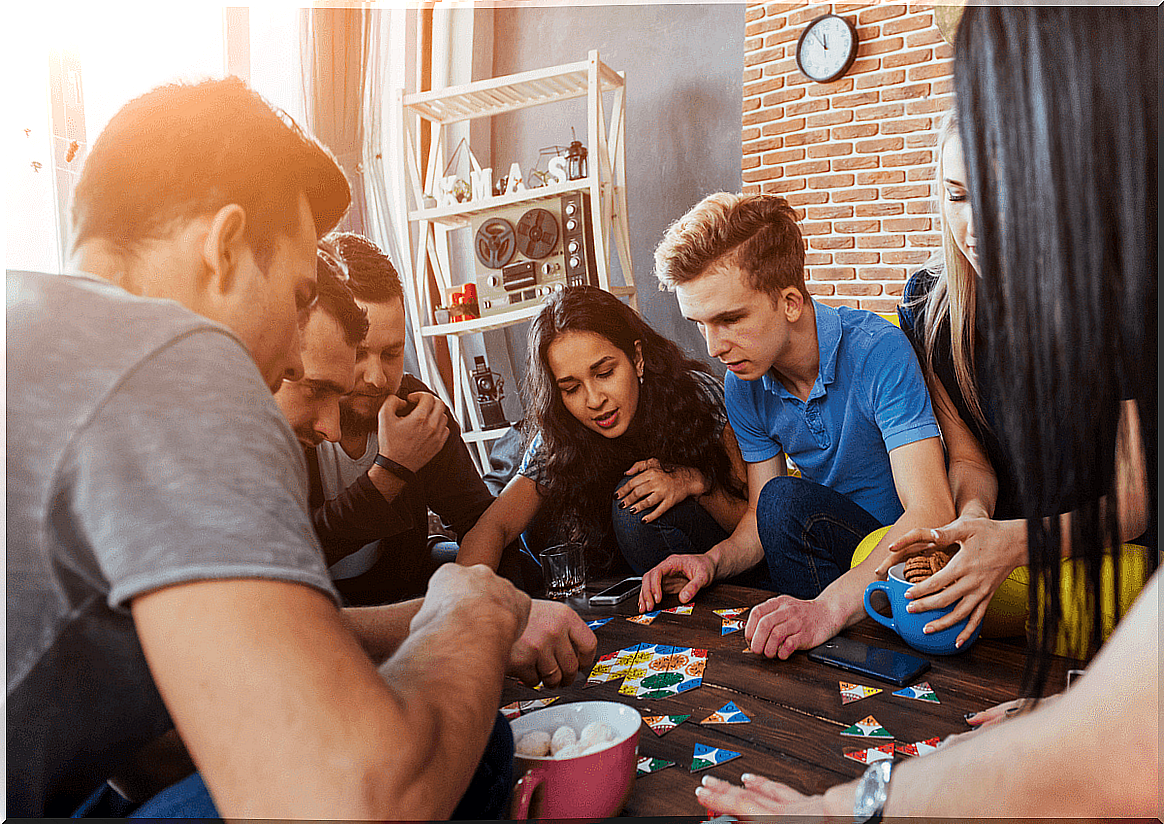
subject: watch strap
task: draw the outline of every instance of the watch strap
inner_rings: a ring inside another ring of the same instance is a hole
[[[374,464],[382,468],[407,484],[414,483],[417,479],[416,474],[411,470],[397,462],[381,454],[377,454],[374,459]]]
[[[875,762],[867,768],[858,785],[854,802],[854,824],[879,824],[882,820],[884,807],[887,800],[888,788],[894,762],[890,760]]]

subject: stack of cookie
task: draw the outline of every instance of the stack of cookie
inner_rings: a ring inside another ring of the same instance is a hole
[[[912,557],[906,561],[902,574],[906,581],[914,585],[929,577],[943,568],[950,560],[951,554],[943,550],[934,550],[928,553]]]

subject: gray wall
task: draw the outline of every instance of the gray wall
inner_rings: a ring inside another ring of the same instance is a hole
[[[658,291],[653,272],[653,251],[668,225],[708,192],[741,190],[741,127],[745,5],[716,3],[684,5],[623,5],[498,8],[494,12],[494,77],[587,59],[588,50],[597,49],[603,62],[626,77],[627,209],[639,310],[655,329],[706,362],[706,349],[696,328],[680,316],[673,294]],[[495,178],[504,175],[516,160],[527,177],[542,147],[569,144],[572,129],[587,143],[584,101],[578,100],[532,108],[492,119],[492,166]],[[483,336],[490,365],[506,377],[505,409],[511,420],[521,415],[516,386],[524,369],[528,322]],[[616,253],[611,253],[612,281],[622,282]]]

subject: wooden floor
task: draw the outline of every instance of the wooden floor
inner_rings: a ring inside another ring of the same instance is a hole
[[[633,705],[643,716],[688,714],[692,717],[660,738],[645,725],[640,730],[639,755],[674,761],[676,765],[637,779],[623,816],[705,816],[693,793],[705,773],[738,783],[741,773],[750,772],[780,780],[807,794],[859,777],[865,766],[843,755],[879,743],[839,736],[840,731],[871,715],[902,744],[968,731],[963,715],[1018,696],[1025,655],[1022,641],[980,640],[967,651],[952,657],[930,657],[932,669],[917,680],[928,681],[940,700],[937,704],[890,695],[897,687],[810,661],[800,651],[784,662],[746,653],[743,631],[721,636],[721,618],[711,610],[739,606],[751,607],[771,597],[770,593],[722,584],[699,593],[691,616],[661,614],[647,627],[617,617],[596,630],[599,656],[643,641],[709,650],[702,687],[676,696],[644,701],[618,694],[619,681],[585,687],[587,670],[568,688],[536,691],[512,680],[507,680],[502,703],[559,696],[558,702],[607,699]],[[891,632],[868,618],[842,634],[876,646],[913,652]],[[696,742],[741,753],[739,759],[696,773],[689,772]],[[697,723],[731,701],[750,717],[752,723],[714,726]],[[617,607],[588,608],[581,597],[571,603],[585,619],[637,614],[634,598]],[[839,687],[841,681],[882,688],[883,692],[842,706]],[[1061,689],[1070,660],[1058,659],[1048,684]],[[660,605],[662,609],[679,604],[672,595]]]

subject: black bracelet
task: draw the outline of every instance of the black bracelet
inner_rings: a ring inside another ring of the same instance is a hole
[[[413,471],[382,454],[377,454],[374,460],[374,464],[379,466],[395,476],[406,484],[410,484],[416,481],[417,477]]]

